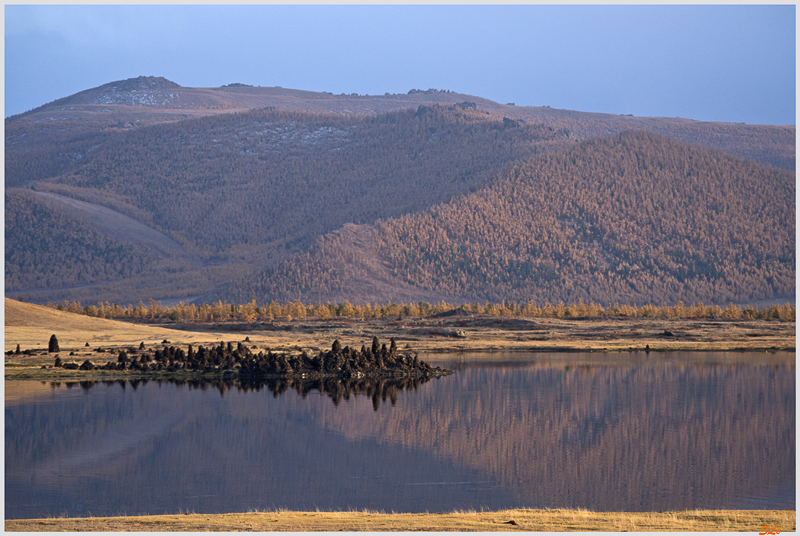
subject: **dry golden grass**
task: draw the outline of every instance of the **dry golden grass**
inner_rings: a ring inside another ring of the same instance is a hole
[[[93,345],[129,345],[143,341],[148,345],[167,339],[176,344],[214,343],[223,340],[242,340],[247,335],[253,344],[268,345],[273,348],[313,348],[322,344],[327,347],[334,338],[340,338],[343,344],[368,343],[374,334],[383,340],[393,337],[410,344],[412,351],[425,352],[440,351],[465,352],[507,350],[516,351],[619,351],[649,347],[653,350],[750,350],[795,348],[796,325],[795,321],[747,320],[734,321],[699,319],[532,319],[528,320],[487,316],[396,320],[388,318],[368,320],[346,319],[276,322],[268,329],[251,326],[231,326],[230,332],[221,324],[215,324],[212,332],[203,324],[191,325],[185,330],[87,317],[37,305],[23,303],[5,298],[5,350],[13,350],[18,343],[24,349],[45,349],[51,333],[58,336],[62,351],[74,348],[82,349],[86,341]],[[454,339],[452,332],[462,330],[467,337]]]
[[[217,340],[226,335],[209,333],[197,333],[90,317],[57,310],[49,307],[19,302],[6,298],[4,306],[5,318],[5,350],[13,350],[18,343],[22,349],[47,349],[47,344],[51,335],[56,334],[62,351],[81,348],[88,342],[93,347],[101,345],[128,345],[141,342],[148,344],[160,343],[164,339],[189,344],[197,340]]]
[[[402,514],[363,511],[337,512],[301,512],[283,511],[209,515],[197,514],[95,518],[55,518],[28,520],[6,520],[5,531],[81,531],[85,532],[106,531],[284,531],[295,532],[318,531],[527,531],[604,531],[609,532],[632,531],[714,531],[761,532],[763,526],[776,527],[782,532],[796,531],[796,512],[789,510],[702,510],[654,513],[594,512],[578,509],[537,510],[526,509],[500,511]]]

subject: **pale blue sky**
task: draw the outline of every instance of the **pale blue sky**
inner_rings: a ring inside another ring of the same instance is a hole
[[[404,93],[413,88],[447,89],[506,103],[599,112],[767,124],[795,124],[795,6],[622,6],[543,6],[353,5],[125,6],[5,5],[5,117],[107,82],[144,75],[163,76],[183,86],[214,87],[233,82],[319,91],[367,94]]]

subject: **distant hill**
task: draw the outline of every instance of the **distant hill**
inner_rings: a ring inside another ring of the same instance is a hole
[[[139,299],[278,299],[303,295],[304,299],[367,301],[468,298],[509,299],[594,296],[627,301],[647,293],[632,286],[630,272],[616,270],[607,283],[589,283],[586,274],[624,262],[651,270],[653,279],[674,277],[679,282],[650,287],[662,300],[733,296],[768,298],[787,291],[786,278],[793,273],[794,243],[786,253],[785,220],[769,233],[764,226],[778,216],[794,225],[795,127],[758,126],[664,118],[644,118],[507,105],[445,90],[411,90],[407,94],[345,95],[230,84],[217,88],[186,88],[162,77],[137,77],[90,89],[6,119],[6,294],[40,302],[78,299],[88,304],[101,300],[135,303]],[[596,192],[605,212],[578,200],[599,185],[585,182],[590,175],[607,174],[623,151],[615,140],[641,139],[630,131],[649,132],[639,143],[674,156],[627,172],[615,195]],[[641,210],[669,219],[669,211],[702,213],[709,223],[690,219],[648,235],[662,250],[619,238],[614,227],[653,223],[635,212],[641,199],[627,199],[645,184],[674,198]],[[498,221],[469,235],[469,243],[483,244],[480,256],[472,248],[457,254],[446,249],[465,240],[453,229],[430,242],[430,227],[440,233],[453,224],[425,223],[458,205],[466,218]],[[696,187],[745,183],[742,172],[758,178],[775,209],[771,213],[744,188],[698,196],[678,187],[690,169],[707,178]],[[586,218],[565,215],[575,211],[592,216],[605,234],[596,236],[604,262],[594,260],[571,236]],[[517,227],[544,224],[544,220],[517,218],[534,204],[555,228],[544,230],[544,245],[504,239],[526,233]],[[512,176],[532,174],[552,197],[544,205],[524,187],[498,191]],[[543,291],[541,274],[572,259],[590,266],[567,269]],[[727,238],[714,246],[744,249],[737,259],[700,243],[699,232]],[[770,236],[764,239],[729,218],[734,212]],[[714,279],[715,291],[693,284],[695,276]],[[498,259],[517,265],[518,276],[500,275],[510,264],[496,265]],[[606,222],[608,206],[618,207],[624,218]],[[555,172],[542,162],[568,169],[552,180]],[[738,267],[702,268],[725,261]],[[497,198],[470,206],[489,192]],[[496,253],[490,243],[516,251]],[[725,234],[729,226],[739,229],[734,239]],[[753,261],[750,272],[742,272],[741,264]]]
[[[404,94],[364,95],[315,92],[275,87],[256,87],[234,84],[213,88],[185,88],[162,77],[139,77],[110,83],[69,96],[6,119],[6,172],[16,183],[44,178],[64,171],[73,159],[99,146],[111,132],[132,130],[159,123],[179,121],[190,118],[259,109],[327,113],[341,115],[377,115],[395,111],[439,104],[448,106],[467,101],[483,112],[497,116],[543,124],[557,130],[567,129],[576,140],[615,134],[628,130],[642,130],[705,146],[724,150],[740,156],[794,171],[795,149],[795,127],[694,121],[690,119],[639,117],[555,109],[545,106],[536,107],[501,104],[478,97],[445,90],[412,90]]]

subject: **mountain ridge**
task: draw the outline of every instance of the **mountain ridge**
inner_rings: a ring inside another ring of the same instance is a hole
[[[556,129],[568,129],[578,139],[617,134],[625,130],[644,130],[719,149],[787,169],[794,169],[795,149],[795,127],[700,121],[682,118],[637,117],[626,115],[554,109],[548,106],[516,106],[512,104],[500,104],[484,98],[445,90],[411,90],[407,93],[377,95],[339,94],[273,87],[234,85],[211,88],[193,88],[181,86],[162,77],[140,77],[109,83],[62,98],[29,111],[6,118],[7,143],[9,147],[9,130],[21,124],[41,122],[75,122],[79,117],[81,125],[69,125],[83,134],[100,129],[129,128],[201,116],[263,108],[351,115],[373,115],[426,105],[471,102],[484,113],[545,124]],[[156,86],[149,94],[143,90],[116,92],[117,102],[90,102],[86,100],[110,94],[103,88]],[[764,137],[769,139],[769,148],[755,142]],[[166,89],[172,89],[172,97],[167,96]]]

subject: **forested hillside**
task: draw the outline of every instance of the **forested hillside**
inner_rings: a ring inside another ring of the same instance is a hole
[[[375,116],[350,116],[258,110],[151,126],[146,129],[114,133],[101,147],[83,156],[69,171],[32,185],[36,192],[46,192],[110,208],[170,237],[208,265],[216,267],[204,293],[240,274],[243,269],[256,269],[270,265],[312,244],[318,237],[351,222],[362,223],[419,211],[483,186],[496,169],[538,153],[574,144],[565,132],[540,125],[494,117],[475,110],[469,104],[427,107]],[[34,291],[52,269],[28,264],[28,275],[7,277],[7,291]],[[130,262],[126,253],[105,263],[126,265],[125,277],[151,274],[152,263]],[[79,273],[92,273],[96,259],[87,253],[95,247],[86,240],[80,256],[87,265],[75,267]],[[50,233],[47,227],[20,230],[14,221],[7,221],[6,234],[30,233]],[[7,204],[31,204],[31,195],[7,197]],[[76,295],[58,294],[57,299],[77,299],[80,293],[91,294],[84,288]],[[72,281],[57,286],[47,278],[47,287],[71,286]],[[16,271],[16,265],[7,264],[7,270]],[[13,210],[30,211],[24,206]]]
[[[543,149],[543,145],[563,142],[565,135],[539,125],[508,124],[471,110],[428,108],[367,118],[260,111],[162,125],[120,137],[88,156],[77,170],[37,184],[35,188],[107,205],[147,223],[204,256],[228,254],[239,246],[265,244],[282,247],[301,245],[348,222],[371,222],[378,218],[417,211],[483,184],[486,173],[516,158],[523,158]]]
[[[743,300],[794,296],[794,254],[794,191],[795,127],[698,122],[680,118],[645,118],[506,105],[445,90],[411,90],[408,94],[342,95],[234,84],[216,88],[186,88],[161,77],[142,77],[105,84],[6,119],[6,295],[42,302],[66,300],[136,302],[140,299],[267,300],[343,301],[536,300],[656,301]]]
[[[372,235],[376,252],[401,283],[436,293],[471,300],[503,300],[548,302],[652,303],[700,300],[716,304],[795,295],[795,174],[717,152],[647,134],[634,132],[588,141],[566,152],[533,157],[498,176],[497,180],[481,191],[425,211],[378,222]],[[226,296],[314,300],[316,295],[347,294],[357,289],[347,287],[360,263],[351,245],[336,234],[322,238],[311,252],[298,255],[250,280],[241,280],[225,289]]]
[[[46,194],[22,189],[7,189],[5,197],[5,292],[11,296],[22,290],[29,301],[43,302],[90,294],[96,301],[125,299],[136,303],[137,289],[146,288],[148,293],[161,295],[176,291],[191,294],[203,293],[236,272],[228,269],[225,277],[220,277],[213,266],[205,267],[165,237],[146,227],[122,216],[109,220],[102,207],[92,206],[89,213],[78,209],[69,210],[63,201],[50,199]]]
[[[97,232],[85,223],[61,213],[34,199],[31,193],[17,190],[5,192],[5,240],[6,254],[5,287],[7,292],[26,287],[47,287],[76,286],[121,279],[151,270],[154,276],[163,266],[158,257],[140,249],[128,247]]]

